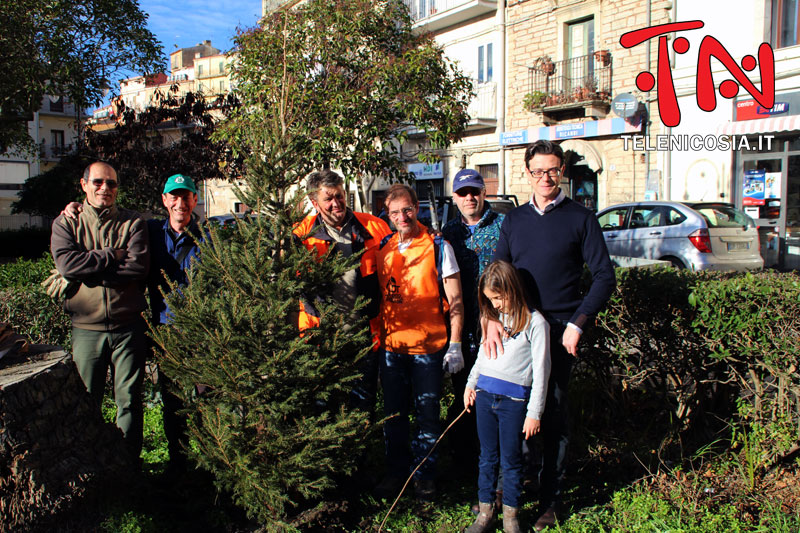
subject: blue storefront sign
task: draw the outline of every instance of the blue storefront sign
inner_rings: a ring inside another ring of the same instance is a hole
[[[516,130],[518,131],[505,132],[501,133],[500,140],[501,145],[528,144],[528,130]]]
[[[576,123],[574,124],[555,125],[555,140],[584,137],[585,133],[585,123]]]

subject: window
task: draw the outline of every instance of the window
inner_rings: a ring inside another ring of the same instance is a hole
[[[800,15],[798,12],[798,0],[774,0],[772,7],[772,30],[771,43],[778,48],[792,46],[798,43],[798,18]]]
[[[594,19],[592,17],[573,22],[567,24],[566,49],[565,58],[567,59],[563,82],[564,88],[569,91],[585,88],[590,91],[597,88],[598,83],[595,77],[594,52]]]
[[[631,226],[634,227],[633,221],[636,221],[638,227],[655,227],[676,225],[682,223],[687,217],[675,209],[667,206],[657,206],[652,208],[636,208],[634,211]]]
[[[222,80],[218,82],[218,92],[220,93],[224,93],[225,91],[225,84],[224,80]]]
[[[198,76],[204,75],[203,74],[203,65],[201,64],[199,64],[197,68],[198,69],[197,72]]]
[[[567,58],[574,58],[593,54],[594,50],[594,23],[593,16],[589,18],[567,24]]]
[[[492,43],[487,43],[489,44],[478,46],[478,80],[480,83],[492,81],[493,75],[493,57],[492,50],[493,46]]]
[[[620,208],[614,209],[607,212],[600,216],[598,220],[603,231],[617,230],[624,227],[625,219],[628,211],[628,207],[622,207]]]
[[[224,61],[222,60],[220,60],[218,64],[218,69],[219,73],[223,73],[225,72],[225,68]]]
[[[497,194],[499,183],[499,173],[498,164],[489,164],[485,165],[478,165],[477,169],[484,179],[485,188],[487,194]]]
[[[772,6],[772,28],[771,43],[774,47],[781,48],[800,44],[798,29],[800,25],[800,1],[796,0],[774,0]]]
[[[64,100],[63,96],[59,96],[55,101],[51,100],[49,102],[49,112],[64,112]]]
[[[65,141],[64,130],[51,130],[51,144],[54,148],[57,147],[63,148]]]

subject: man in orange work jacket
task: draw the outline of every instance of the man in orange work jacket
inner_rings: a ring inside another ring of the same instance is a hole
[[[351,393],[351,406],[371,412],[374,407],[377,385],[378,364],[377,359],[377,323],[375,318],[378,310],[379,295],[376,271],[375,251],[384,237],[391,233],[385,221],[369,214],[354,212],[346,207],[343,177],[329,170],[311,173],[307,180],[308,198],[317,212],[307,216],[293,231],[308,249],[315,250],[319,257],[323,257],[331,246],[347,257],[365,250],[360,259],[360,265],[345,274],[333,287],[333,298],[343,310],[352,311],[358,296],[364,296],[370,300],[363,312],[371,321],[374,345],[372,350],[363,360],[360,370],[363,376]],[[301,330],[317,326],[320,319],[312,306],[301,304],[299,326]]]
[[[375,490],[377,496],[389,498],[397,495],[413,465],[419,464],[432,448],[440,432],[439,415],[443,370],[453,374],[465,367],[460,343],[463,318],[463,309],[459,269],[451,245],[440,237],[429,234],[426,227],[417,221],[418,202],[415,191],[406,185],[396,184],[389,189],[385,202],[387,213],[398,232],[383,240],[377,253],[378,277],[382,296],[380,313],[382,354],[379,358],[386,419],[384,427],[386,450],[387,475]],[[435,495],[434,475],[436,457],[432,454],[415,475],[414,489],[418,500],[432,500]],[[409,452],[409,399],[412,389],[418,428]]]

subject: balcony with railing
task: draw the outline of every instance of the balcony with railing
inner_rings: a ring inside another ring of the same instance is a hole
[[[58,161],[64,156],[72,152],[73,150],[73,145],[71,144],[62,145],[58,144],[48,144],[44,142],[40,142],[40,158],[45,161]]]
[[[473,89],[476,95],[469,105],[467,111],[470,118],[468,129],[475,129],[489,127],[496,127],[497,123],[497,83],[493,81],[485,82],[481,82],[477,80],[473,80]]]
[[[434,31],[466,21],[480,15],[496,11],[498,7],[498,0],[405,0],[410,10],[415,29],[426,31]]]
[[[604,117],[609,111],[612,88],[612,59],[609,50],[601,50],[590,54],[554,62],[547,55],[537,59],[529,69],[529,91],[524,100],[524,106],[530,111],[539,112],[556,119],[572,118],[581,116]]]

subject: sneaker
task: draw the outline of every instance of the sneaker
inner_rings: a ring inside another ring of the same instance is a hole
[[[423,480],[415,479],[414,486],[415,495],[418,500],[427,501],[433,501],[436,496],[436,491],[435,482],[432,480]]]
[[[404,484],[404,480],[396,477],[386,476],[381,481],[374,489],[373,493],[375,497],[381,499],[394,500],[399,494]]]

